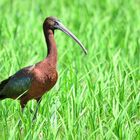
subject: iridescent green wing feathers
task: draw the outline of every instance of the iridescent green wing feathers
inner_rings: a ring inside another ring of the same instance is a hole
[[[22,94],[26,94],[26,93],[28,90],[31,84],[32,78],[31,72],[29,68],[31,67],[29,67],[24,69],[23,69],[19,71],[14,75],[5,80],[0,83],[0,98],[6,98],[10,97],[9,98],[21,96]]]

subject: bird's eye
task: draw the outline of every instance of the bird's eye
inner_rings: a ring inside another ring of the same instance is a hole
[[[59,23],[57,22],[55,22],[55,25],[59,25]]]

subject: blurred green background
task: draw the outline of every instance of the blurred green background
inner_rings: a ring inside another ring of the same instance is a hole
[[[37,118],[33,123],[32,121],[33,114],[30,110],[35,110],[36,102],[34,101],[29,102],[22,114],[22,112],[18,101],[14,101],[9,99],[0,102],[0,139],[45,139],[63,139],[74,140],[85,139],[90,140],[94,139],[133,140],[140,139],[140,0],[90,0],[86,1],[82,0],[76,1],[60,0],[62,1],[40,0],[32,1],[26,0],[22,1],[18,0],[0,0],[0,82],[21,68],[35,63],[45,58],[47,52],[46,45],[42,29],[42,25],[45,18],[49,16],[55,16],[78,37],[88,50],[88,55],[84,55],[79,46],[73,40],[63,33],[59,31],[55,31],[55,38],[58,50],[58,67],[59,79],[56,85],[48,94],[44,95],[40,106]],[[18,120],[22,120],[20,124]]]

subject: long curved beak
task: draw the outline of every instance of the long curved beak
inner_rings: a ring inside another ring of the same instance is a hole
[[[86,49],[76,36],[72,33],[60,22],[58,22],[58,24],[54,27],[60,30],[68,35],[76,41],[80,46],[84,52],[86,54],[87,54],[87,50]]]

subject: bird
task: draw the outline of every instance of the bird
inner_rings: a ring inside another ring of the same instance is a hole
[[[25,67],[15,73],[8,78],[0,82],[0,100],[2,100],[8,98],[17,99],[17,97],[20,101],[21,107],[24,108],[29,100],[34,99],[38,101],[40,101],[41,97],[52,88],[53,88],[56,83],[58,78],[57,67],[57,50],[56,43],[54,37],[54,31],[56,30],[60,30],[65,33],[72,38],[77,42],[84,52],[86,54],[87,54],[87,50],[86,49],[76,36],[63,25],[60,21],[60,20],[55,17],[50,16],[45,19],[43,23],[43,30],[47,47],[47,56],[41,61],[37,63],[30,66]]]

